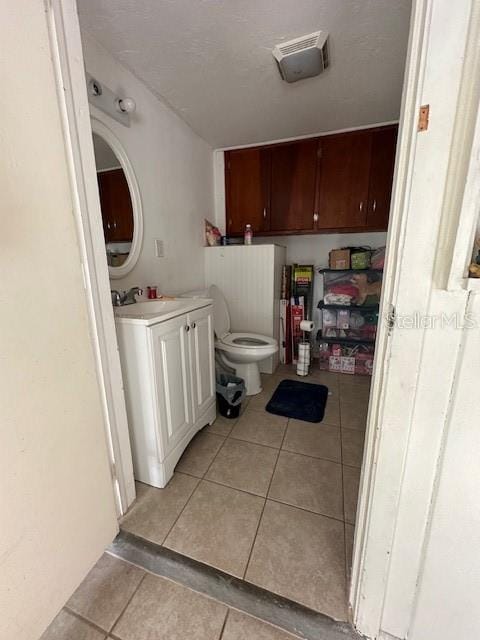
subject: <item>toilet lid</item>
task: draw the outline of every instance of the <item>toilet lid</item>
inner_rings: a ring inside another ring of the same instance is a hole
[[[215,285],[211,285],[209,288],[209,296],[213,301],[214,330],[217,338],[221,339],[230,332],[230,318],[225,298],[219,288]]]

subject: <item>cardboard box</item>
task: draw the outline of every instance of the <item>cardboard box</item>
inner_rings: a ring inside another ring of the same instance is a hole
[[[329,267],[332,269],[350,269],[350,249],[336,249],[329,252]]]
[[[354,374],[355,372],[355,357],[342,356],[341,359],[341,372],[343,373],[350,374]]]
[[[340,372],[341,370],[341,362],[342,358],[339,356],[330,356],[329,359],[329,370],[331,371]]]
[[[366,269],[370,267],[371,255],[371,251],[365,250],[366,251],[352,252],[351,257],[351,269]]]
[[[358,354],[355,360],[355,374],[362,375],[372,375],[373,371],[374,357],[373,353],[362,353]]]

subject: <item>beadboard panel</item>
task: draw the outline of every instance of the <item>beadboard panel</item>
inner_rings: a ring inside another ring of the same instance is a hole
[[[205,248],[205,263],[206,285],[216,284],[224,294],[229,309],[231,321],[231,330],[258,333],[279,339],[279,305],[281,278],[281,269],[286,259],[286,249],[280,245],[266,244],[265,245],[210,247]],[[278,363],[278,353],[272,358],[260,363],[260,370],[272,374]]]

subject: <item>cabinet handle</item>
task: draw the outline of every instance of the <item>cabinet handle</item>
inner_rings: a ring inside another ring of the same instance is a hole
[[[190,326],[188,325],[185,326],[185,331],[188,332],[189,332],[190,328]]]
[[[111,228],[110,222],[107,222],[107,229],[110,230]]]
[[[376,199],[374,199],[372,209],[373,213],[374,212],[376,211],[377,203],[376,204]]]
[[[315,212],[313,215],[313,221],[316,222],[318,221],[319,217],[318,213]]]
[[[191,326],[192,329],[195,329],[196,328],[196,324],[194,321]]]
[[[266,212],[266,209],[264,206],[263,211],[263,217],[265,220],[267,216]]]
[[[117,225],[115,220],[113,223],[113,229],[116,230]]]
[[[361,201],[359,205],[359,211],[362,212],[363,210],[363,201]]]

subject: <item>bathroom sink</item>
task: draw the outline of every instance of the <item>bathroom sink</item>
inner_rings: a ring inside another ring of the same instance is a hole
[[[197,308],[211,304],[212,300],[205,298],[201,302],[205,304],[199,304],[199,299],[187,298],[179,298],[170,300],[151,300],[138,302],[134,304],[118,307],[114,307],[114,314],[117,321],[131,322],[149,325],[159,323]]]

